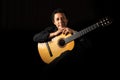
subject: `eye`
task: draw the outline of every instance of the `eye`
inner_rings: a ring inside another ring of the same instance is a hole
[[[58,21],[59,21],[59,18],[55,19]]]

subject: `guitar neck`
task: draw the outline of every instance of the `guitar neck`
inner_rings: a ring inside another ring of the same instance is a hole
[[[65,40],[65,43],[71,42],[71,41],[76,39],[88,33],[89,32],[94,30],[100,26],[100,24],[99,26],[97,22],[96,24],[94,24],[78,32],[69,37],[68,36]]]
[[[108,17],[106,17],[102,19],[96,23],[80,31],[76,33],[71,36],[70,36],[65,39],[65,43],[71,42],[71,41],[76,39],[88,33],[89,32],[94,30],[99,27],[104,26],[102,27],[110,25],[112,22],[112,20]]]

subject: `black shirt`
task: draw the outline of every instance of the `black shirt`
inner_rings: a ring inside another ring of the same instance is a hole
[[[50,27],[45,28],[43,31],[42,31],[36,34],[33,38],[34,41],[37,42],[45,42],[50,41],[49,36],[51,32],[54,32],[58,29],[54,26]]]

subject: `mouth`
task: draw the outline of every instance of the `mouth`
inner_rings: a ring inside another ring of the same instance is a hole
[[[65,27],[65,23],[61,23],[60,22],[59,27]]]

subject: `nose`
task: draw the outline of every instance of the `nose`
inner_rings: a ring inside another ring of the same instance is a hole
[[[59,22],[63,22],[63,21],[62,17],[60,20],[59,18]]]

